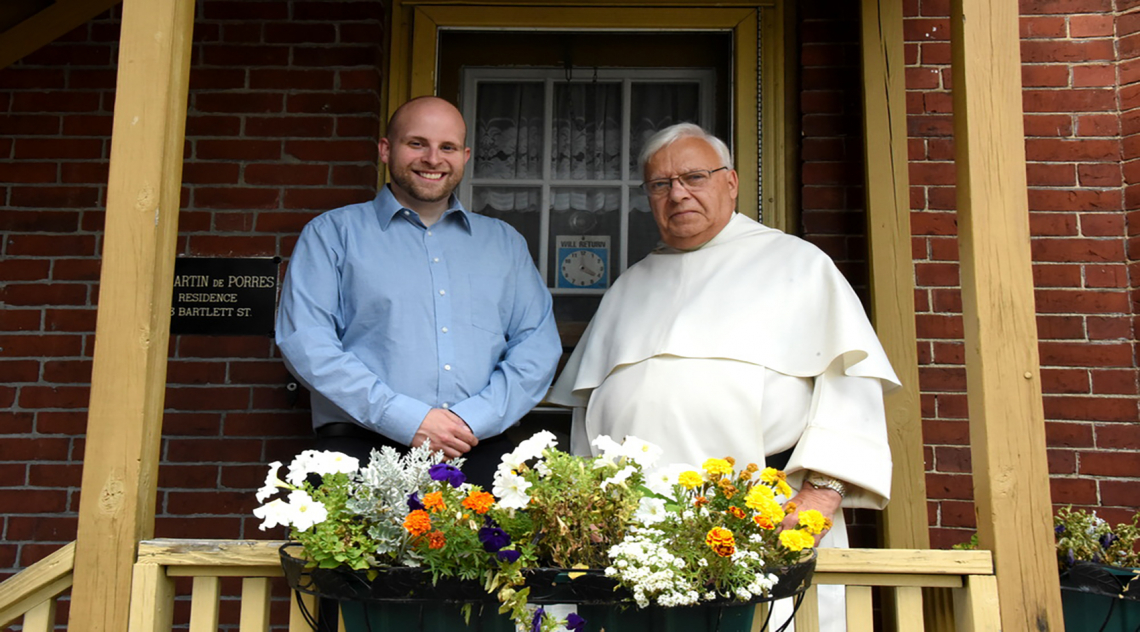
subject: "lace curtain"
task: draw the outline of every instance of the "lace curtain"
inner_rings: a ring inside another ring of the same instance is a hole
[[[481,82],[477,96],[473,176],[477,179],[512,180],[542,180],[544,160],[549,160],[551,179],[566,181],[593,181],[593,186],[557,187],[551,191],[552,211],[612,212],[620,208],[621,161],[623,133],[629,133],[630,179],[640,180],[636,160],[645,139],[659,129],[677,122],[697,120],[699,91],[695,83],[635,83],[631,89],[631,128],[623,132],[620,82],[556,83],[553,96],[552,147],[547,151],[543,146],[544,131],[544,86],[543,82]],[[477,187],[473,191],[473,208],[505,213],[539,211],[540,189],[533,187]],[[612,181],[610,187],[597,181]]]

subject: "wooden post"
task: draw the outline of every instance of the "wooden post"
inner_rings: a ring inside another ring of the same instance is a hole
[[[886,409],[894,471],[890,503],[885,512],[884,545],[893,548],[929,549],[929,542],[914,303],[914,271],[911,242],[903,40],[902,3],[897,0],[862,0],[862,36],[865,184],[872,294],[872,317],[884,347],[903,386],[887,396]]]
[[[92,379],[69,630],[126,631],[137,542],[153,535],[156,483],[167,360],[174,254],[180,195],[188,78],[194,9],[194,0],[124,0],[123,13]]]
[[[1031,263],[1022,105],[1018,3],[1005,0],[952,0],[951,30],[958,215],[972,461],[980,546],[993,551],[1003,630],[1060,631],[1064,629],[1055,559]]]

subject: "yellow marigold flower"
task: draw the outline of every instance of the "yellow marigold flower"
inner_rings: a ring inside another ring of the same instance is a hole
[[[826,527],[827,519],[818,510],[807,510],[799,513],[798,524],[804,526],[808,532],[814,535],[822,532]]]
[[[440,549],[444,547],[446,543],[446,537],[441,531],[434,531],[428,534],[428,544],[430,549]]]
[[[757,510],[759,514],[765,516],[766,519],[776,525],[780,524],[786,516],[784,509],[776,501],[771,501],[763,504],[761,508]]]
[[[494,496],[488,492],[482,491],[474,491],[462,503],[463,506],[481,515],[486,513],[495,502]]]
[[[776,525],[766,516],[762,514],[755,514],[752,519],[756,525],[763,529],[770,530],[774,529]]]
[[[797,504],[794,502],[788,501],[783,508],[786,513],[794,513],[797,509]]]
[[[784,473],[772,467],[767,467],[760,473],[760,479],[761,481],[770,485],[784,477]]]
[[[797,529],[780,531],[779,538],[780,542],[787,548],[792,551],[800,551],[805,548],[812,548],[814,545],[814,537],[810,534],[802,530]]]
[[[444,510],[446,506],[443,500],[441,491],[436,491],[425,495],[422,501],[424,507],[434,513]]]
[[[706,544],[718,555],[722,557],[727,557],[732,555],[735,551],[735,543],[733,534],[730,530],[720,527],[713,527],[706,535]]]
[[[415,510],[408,514],[403,525],[406,531],[415,536],[421,535],[428,532],[431,528],[431,519],[427,512],[423,510]]]
[[[731,463],[725,459],[710,458],[703,463],[703,469],[710,474],[711,477],[716,478],[726,475],[731,474],[733,467]]]
[[[745,503],[747,507],[756,511],[760,511],[763,506],[770,502],[775,502],[775,495],[772,489],[763,485],[755,485],[750,488],[745,497]]]
[[[744,511],[738,507],[732,506],[728,508],[727,512],[733,516],[738,519],[743,519],[746,515]]]
[[[794,495],[793,491],[789,484],[784,480],[780,479],[776,484],[776,491],[785,497],[790,497]]]
[[[693,489],[703,484],[704,481],[701,475],[697,472],[690,470],[681,473],[678,479],[678,483],[687,489]]]

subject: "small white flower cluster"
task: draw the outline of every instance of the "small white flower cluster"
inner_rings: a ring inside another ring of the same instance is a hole
[[[605,574],[610,577],[616,577],[632,590],[634,598],[639,607],[645,608],[652,601],[667,607],[696,604],[700,599],[700,594],[687,585],[681,573],[686,565],[683,559],[672,554],[667,547],[655,541],[653,535],[661,536],[663,532],[652,529],[635,529],[620,543],[612,547],[609,552],[613,565],[606,568]]]
[[[510,509],[523,509],[531,499],[526,492],[532,484],[519,475],[519,471],[527,461],[541,457],[545,449],[557,446],[557,437],[549,431],[541,431],[521,442],[512,452],[503,455],[499,466],[494,475],[492,491],[500,507]],[[540,460],[534,467],[542,476],[549,476],[550,469]]]
[[[258,490],[256,498],[263,502],[282,489],[291,490],[287,500],[275,499],[253,511],[255,517],[262,519],[261,531],[280,525],[290,526],[302,532],[324,521],[328,515],[326,508],[300,488],[309,474],[325,475],[335,473],[355,473],[360,464],[357,459],[338,452],[306,450],[296,457],[289,466],[285,482],[280,479],[278,473],[283,464],[278,461],[270,464],[270,469],[263,487]]]

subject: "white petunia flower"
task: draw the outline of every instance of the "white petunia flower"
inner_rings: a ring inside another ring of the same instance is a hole
[[[631,476],[637,472],[637,469],[633,466],[627,466],[605,480],[600,484],[600,488],[604,490],[610,485],[619,485],[623,483]]]
[[[254,516],[263,520],[262,524],[258,528],[263,531],[280,525],[285,526],[291,526],[293,518],[293,510],[291,506],[279,498],[268,503],[253,510]]]
[[[595,469],[612,465],[616,465],[624,455],[622,445],[613,440],[607,435],[599,435],[590,444],[600,451],[599,458],[594,465]]]
[[[653,467],[656,463],[663,453],[662,448],[650,442],[643,440],[631,435],[627,435],[622,445],[622,450],[625,456],[641,465],[644,468]]]
[[[662,499],[647,497],[640,498],[639,506],[633,517],[637,521],[643,524],[654,524],[663,521],[668,514],[665,507],[666,501]]]
[[[328,513],[324,505],[314,500],[305,491],[297,490],[290,493],[289,502],[293,512],[292,521],[292,526],[301,531],[305,531],[315,525],[324,521],[328,517]]]
[[[259,502],[264,502],[271,496],[275,494],[278,489],[284,487],[285,483],[280,480],[278,473],[283,464],[279,460],[269,464],[270,470],[266,478],[264,486],[257,491],[256,498]]]
[[[695,470],[699,469],[686,464],[677,463],[663,466],[654,470],[645,477],[645,484],[648,489],[654,493],[669,497],[673,497],[673,489],[681,472]]]
[[[544,430],[535,434],[531,437],[521,442],[513,452],[520,457],[522,461],[540,457],[545,449],[557,446],[557,437],[550,431]]]
[[[493,493],[498,500],[499,507],[519,509],[525,508],[531,497],[525,491],[532,485],[519,475],[499,470],[494,477]]]

